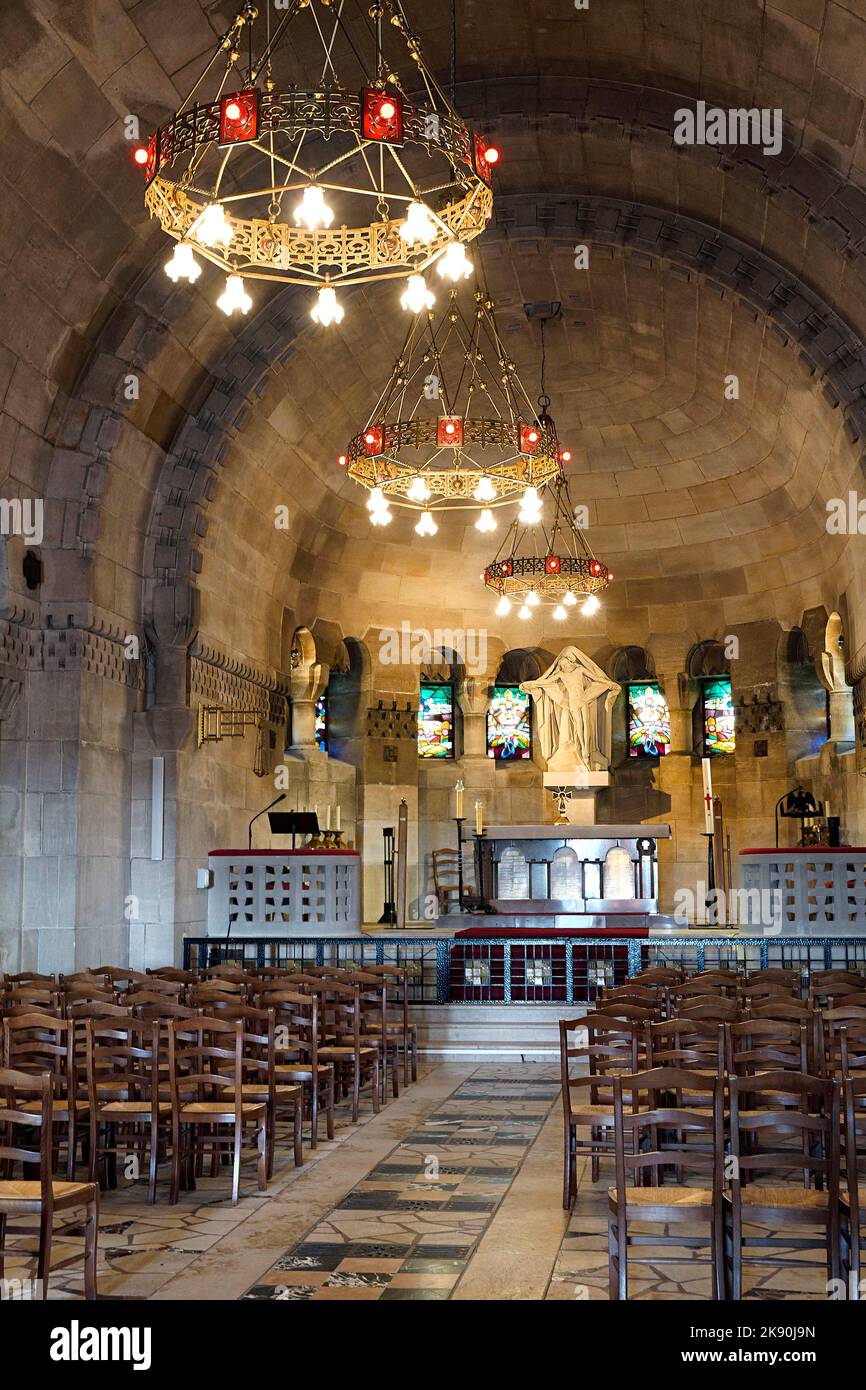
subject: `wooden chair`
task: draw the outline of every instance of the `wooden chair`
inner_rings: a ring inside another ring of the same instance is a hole
[[[669,1097],[706,1087],[704,1076],[676,1067],[661,1067],[648,1072],[614,1077],[614,1140],[616,1183],[608,1193],[609,1287],[611,1300],[627,1300],[629,1252],[644,1246],[653,1246],[652,1264],[681,1263],[682,1259],[658,1257],[655,1248],[708,1248],[714,1299],[724,1298],[722,1230],[722,1187],[724,1168],[723,1079],[715,1077],[710,1086],[712,1102],[708,1107],[683,1108],[669,1103]],[[704,1186],[662,1183],[664,1168],[673,1165],[682,1176],[693,1172],[709,1179]],[[677,1233],[676,1228],[684,1224],[706,1226],[706,1234]],[[663,1232],[637,1233],[631,1223],[662,1225]],[[662,1134],[676,1135],[676,1144],[658,1144]],[[689,1144],[689,1136],[697,1136],[697,1142]]]
[[[431,855],[434,883],[434,890],[439,906],[440,914],[444,915],[448,912],[449,898],[457,902],[459,894],[458,854],[456,849],[443,848],[432,851]],[[475,892],[474,885],[466,875],[472,870],[467,868],[467,863],[464,855],[464,880],[463,884],[464,896],[474,896]]]
[[[559,1023],[562,1103],[564,1111],[564,1147],[563,1208],[570,1211],[576,1196],[576,1164],[579,1156],[590,1156],[592,1182],[598,1181],[601,1157],[612,1155],[613,1102],[612,1079],[617,1072],[634,1073],[638,1066],[638,1041],[643,1021],[619,1020],[607,1015],[591,1014],[575,1019],[561,1019]],[[588,1075],[571,1075],[571,1063],[578,1059],[587,1063]],[[590,1129],[590,1139],[579,1139],[577,1129]],[[571,1039],[576,1035],[586,1034],[586,1045]]]
[[[847,1077],[843,1084],[844,1108],[844,1155],[843,1182],[840,1193],[842,1274],[847,1280],[847,1297],[860,1301],[861,1297],[861,1284],[862,1254],[866,1237],[863,1218],[866,1213],[866,1184],[859,1183],[866,1153],[866,1076]]]
[[[743,1249],[826,1249],[828,1278],[838,1279],[840,1263],[839,1158],[840,1103],[838,1082],[797,1072],[780,1070],[753,1076],[730,1076],[729,1081],[731,1183],[724,1195],[726,1229],[725,1236],[730,1272],[730,1297],[742,1299]],[[822,1236],[744,1236],[743,1222],[799,1230],[816,1225],[822,1228]],[[756,1170],[778,1173],[784,1170],[803,1172],[803,1184],[761,1185],[750,1180]],[[785,1266],[788,1261],[770,1259],[762,1255],[758,1263]]]
[[[89,1180],[95,1182],[101,1166],[100,1187],[117,1187],[116,1159],[117,1153],[134,1151],[141,1159],[141,1169],[148,1172],[147,1202],[153,1204],[156,1199],[157,1170],[162,1139],[166,1139],[171,1111],[170,1103],[160,1097],[160,1030],[157,1021],[147,1023],[140,1019],[108,1017],[86,1019],[87,1086],[90,1107]]]
[[[186,986],[180,981],[171,980],[156,976],[148,976],[145,980],[132,982],[124,993],[125,1002],[134,1007],[141,996],[161,996],[179,1003],[185,1002],[186,994]]]
[[[675,1016],[706,1021],[710,1020],[719,1023],[736,1021],[740,1013],[738,1001],[734,998],[719,996],[695,996],[678,1005]]]
[[[404,1086],[417,1080],[417,1027],[409,1018],[409,971],[407,966],[373,965],[364,963],[364,974],[384,977],[387,987],[387,1004],[388,1014],[387,1031],[403,1056],[403,1070]],[[370,1022],[370,1031],[376,1033],[376,1025]]]
[[[851,1006],[843,1006],[838,1008],[819,1010],[815,1015],[815,1053],[821,1074],[828,1077],[841,1075],[841,1033],[844,1028],[866,1027],[866,1008]]]
[[[171,983],[187,986],[196,983],[200,977],[196,971],[184,970],[172,967],[158,967],[160,968],[147,969],[145,973],[145,980],[161,979]]]
[[[3,975],[0,979],[3,989],[12,988],[25,984],[43,985],[50,988],[56,987],[55,977],[51,974],[47,974],[33,971],[25,971],[17,973]]]
[[[319,999],[317,993],[302,994],[285,988],[271,988],[256,996],[257,1006],[271,1008],[276,1011],[276,1073],[278,1081],[302,1084],[309,1100],[310,1126],[310,1146],[316,1148],[318,1141],[318,1120],[320,1108],[325,1112],[327,1138],[334,1139],[335,1103],[335,1069],[333,1064],[320,1062],[318,1052],[319,1041],[318,1022]],[[282,985],[282,980],[269,982],[274,985]]]
[[[50,1072],[42,1072],[35,1087],[32,1074],[4,1067],[0,1072],[0,1279],[4,1273],[4,1255],[11,1253],[5,1244],[8,1217],[39,1216],[39,1236],[36,1276],[40,1282],[42,1299],[47,1299],[50,1275],[53,1217],[55,1213],[85,1207],[84,1246],[84,1297],[89,1300],[97,1299],[98,1186],[89,1182],[52,1180],[53,1130],[53,1080]],[[38,1167],[39,1177],[16,1180],[12,1175],[14,1163],[22,1163],[25,1174],[30,1167]],[[39,1129],[39,1148],[26,1147],[33,1142],[29,1133]],[[19,1142],[15,1142],[18,1127],[26,1131]]]
[[[792,994],[799,995],[801,982],[799,970],[782,967],[772,967],[748,972],[745,982],[749,984],[762,983],[776,983],[788,987]]]
[[[352,1123],[357,1123],[359,1117],[360,1095],[366,1079],[371,1083],[373,1112],[378,1113],[380,1106],[380,1049],[378,1045],[361,1042],[362,992],[357,985],[349,985],[336,980],[326,980],[308,984],[307,988],[319,994],[319,1028],[320,1040],[318,1055],[320,1061],[333,1064],[335,1068],[335,1085],[341,1081],[351,1088]]]
[[[79,1134],[83,1134],[88,1111],[88,1100],[79,1095],[77,1071],[74,1052],[74,1023],[68,1020],[49,1017],[43,1014],[28,1013],[3,1019],[3,1065],[11,1070],[30,1074],[32,1079],[50,1071],[52,1077],[53,1131],[55,1146],[60,1147],[55,1132],[62,1126],[67,1148],[67,1180],[74,1180]]]
[[[641,971],[630,979],[631,984],[639,986],[649,985],[665,987],[679,985],[683,979],[683,975],[681,971],[672,968],[660,967],[654,967]]]
[[[809,1005],[814,1009],[826,1007],[830,995],[847,993],[862,990],[866,984],[866,976],[860,972],[840,969],[836,970],[812,971],[809,981]]]
[[[770,1019],[752,1019],[725,1024],[725,1040],[728,1071],[741,1076],[752,1076],[771,1071],[788,1070],[808,1074],[813,1057],[813,1040],[804,1022]]]
[[[302,1120],[303,1116],[303,1088],[300,1083],[277,1079],[275,1037],[276,1015],[273,1007],[261,1008],[222,999],[212,1001],[205,1014],[222,1019],[239,1020],[243,1023],[243,1060],[244,1076],[242,1090],[244,1101],[258,1101],[267,1105],[267,1172],[269,1179],[273,1173],[277,1123],[288,1118],[292,1130],[295,1167],[303,1166]]]
[[[866,1073],[866,1024],[849,1024],[840,1028],[839,1066],[835,1074],[842,1079],[856,1078]]]
[[[119,991],[126,989],[132,983],[147,981],[147,974],[127,967],[103,966],[93,968],[90,973],[94,975],[107,977],[112,989]]]
[[[9,987],[5,990],[0,1003],[3,1016],[22,1011],[44,1012],[56,1016],[61,1016],[63,1011],[63,995],[56,987],[30,984],[22,984]]]
[[[267,1186],[267,1104],[243,1100],[244,1061],[242,1021],[201,1017],[192,1020],[170,1019],[168,1025],[169,1069],[172,1129],[171,1204],[178,1203],[182,1178],[187,1189],[194,1189],[196,1159],[208,1146],[212,1152],[230,1152],[232,1160],[231,1205],[239,1201],[240,1167],[245,1156],[256,1158],[259,1191]]]
[[[726,1063],[724,1025],[681,1017],[647,1024],[645,1031],[646,1059],[646,1070],[654,1070],[660,1067],[683,1067],[710,1079],[724,1075]],[[705,1085],[699,1094],[706,1095],[708,1089]]]

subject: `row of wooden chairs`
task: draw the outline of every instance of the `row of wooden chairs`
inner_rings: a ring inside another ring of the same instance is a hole
[[[10,1116],[0,1157],[0,1275],[7,1212],[40,1212],[39,1275],[47,1292],[52,1212],[73,1205],[86,1207],[85,1290],[95,1289],[95,1237],[99,1187],[116,1186],[118,1156],[135,1157],[137,1172],[148,1172],[148,1201],[155,1200],[159,1162],[171,1161],[170,1201],[177,1202],[181,1188],[192,1189],[209,1153],[213,1175],[225,1159],[231,1168],[231,1201],[237,1203],[242,1162],[254,1161],[260,1190],[272,1174],[278,1122],[289,1120],[296,1165],[303,1162],[303,1115],[310,1114],[310,1146],[317,1144],[321,1111],[332,1139],[336,1092],[350,1097],[352,1120],[358,1121],[362,1092],[368,1088],[374,1113],[386,1099],[386,1075],[397,1097],[401,1057],[404,1085],[417,1077],[417,1040],[408,1016],[408,975],[400,967],[374,966],[362,971],[323,967],[302,971],[275,967],[253,972],[224,968],[199,975],[169,969],[137,978],[128,970],[90,972],[76,979],[6,977],[3,983],[3,1040],[0,1058],[0,1119]],[[40,1151],[26,1150],[26,1162],[39,1163],[39,1182],[16,1182],[12,1170],[25,1151],[10,1142],[11,1126],[39,1112]],[[87,1183],[74,1181],[79,1148],[89,1170]],[[64,1147],[66,1182],[53,1179]]]
[[[664,1066],[640,1073],[614,1076],[612,1109],[615,1182],[608,1194],[609,1285],[611,1299],[627,1299],[629,1265],[640,1260],[641,1247],[653,1246],[652,1264],[682,1263],[682,1248],[706,1250],[714,1298],[742,1298],[744,1261],[784,1268],[793,1262],[780,1251],[824,1250],[828,1281],[846,1279],[853,1296],[858,1298],[864,1231],[861,1212],[866,1190],[858,1185],[866,1148],[866,1077],[843,1082],[787,1071],[713,1078],[677,1067]],[[698,1090],[708,1094],[707,1105],[684,1106],[681,1098]],[[765,1226],[780,1234],[748,1234],[743,1227]],[[844,1106],[844,1175],[839,1120]],[[793,1171],[803,1176],[800,1183],[778,1180]],[[751,1180],[759,1171],[771,1175],[768,1184]],[[670,1258],[659,1255],[658,1248],[674,1251]],[[672,1168],[677,1181],[667,1181]]]

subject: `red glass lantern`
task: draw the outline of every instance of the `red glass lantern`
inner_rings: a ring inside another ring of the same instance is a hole
[[[377,456],[382,452],[383,444],[383,431],[382,427],[372,426],[365,431],[363,438],[364,450],[367,456]]]
[[[220,102],[220,125],[219,144],[222,146],[255,140],[258,134],[259,116],[259,93],[257,88],[225,95]]]
[[[446,447],[462,448],[463,440],[463,421],[461,417],[455,416],[446,416],[439,419],[437,426],[437,446],[441,448]]]
[[[521,424],[519,428],[519,448],[521,453],[527,455],[534,455],[538,453],[541,436],[540,431],[537,426],[529,424]]]
[[[560,558],[555,555],[548,555],[545,560],[545,571],[549,574],[559,574],[561,567]]]
[[[403,145],[403,103],[399,96],[373,88],[364,88],[361,93],[361,132],[364,139],[398,145]]]

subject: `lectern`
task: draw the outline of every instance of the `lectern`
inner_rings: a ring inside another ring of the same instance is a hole
[[[272,835],[292,835],[292,848],[296,848],[296,835],[301,834],[317,835],[319,831],[319,826],[317,814],[313,812],[271,812],[267,814]]]

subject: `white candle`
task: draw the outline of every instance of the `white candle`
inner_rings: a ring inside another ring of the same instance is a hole
[[[463,801],[464,785],[461,779],[455,786],[456,804],[455,817],[459,819],[463,817]]]
[[[335,810],[335,830],[340,833],[341,830],[341,808],[339,804],[337,804]]]
[[[480,836],[483,832],[483,803],[478,799],[475,804],[475,815],[476,833]]]
[[[326,809],[326,830],[329,831],[331,830],[331,806],[329,802]]]
[[[702,759],[703,789],[703,799],[705,815],[705,833],[710,835],[714,833],[713,812],[713,799],[711,765],[711,759],[706,757]]]

